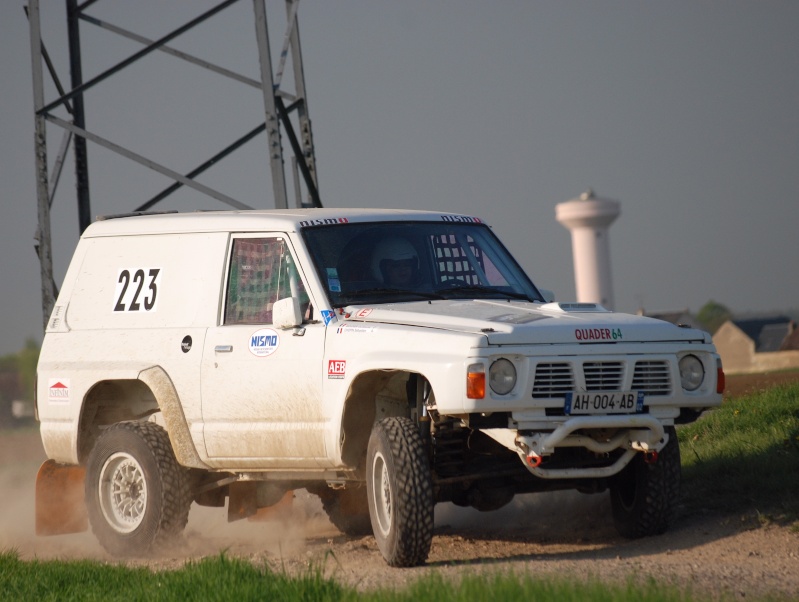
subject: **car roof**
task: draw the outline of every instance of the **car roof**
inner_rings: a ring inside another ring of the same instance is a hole
[[[306,227],[349,223],[383,221],[442,221],[483,223],[479,218],[452,213],[414,210],[347,208],[313,208],[303,209],[220,211],[141,213],[101,216],[84,231],[83,238],[114,236],[200,232],[222,232],[275,231],[294,232]]]

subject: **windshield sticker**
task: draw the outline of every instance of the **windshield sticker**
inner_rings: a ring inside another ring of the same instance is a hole
[[[249,349],[252,354],[261,357],[267,357],[273,354],[279,347],[279,335],[274,329],[265,328],[257,331],[250,336],[249,343]]]
[[[443,221],[448,222],[474,223],[483,223],[481,219],[476,217],[465,216],[457,215],[442,215],[441,217]]]
[[[577,340],[584,341],[596,341],[617,340],[621,340],[623,337],[621,329],[595,328],[579,328],[575,330],[575,336]]]
[[[299,222],[299,227],[304,227],[320,225],[332,225],[344,223],[348,223],[349,222],[348,218],[344,217],[338,218],[329,218],[306,220]]]
[[[345,376],[346,364],[346,360],[329,360],[328,365],[328,379],[343,379]]]
[[[48,385],[48,401],[52,403],[68,403],[70,400],[70,383],[69,379],[50,378]]]
[[[337,334],[348,333],[370,333],[374,332],[378,329],[373,326],[366,326],[359,324],[354,324],[348,323],[337,327],[336,332]]]
[[[335,310],[321,310],[321,314],[324,321],[325,326],[332,322],[336,322],[337,320]]]
[[[326,268],[327,279],[328,285],[328,289],[332,292],[341,292],[341,286],[339,277],[336,268]]]

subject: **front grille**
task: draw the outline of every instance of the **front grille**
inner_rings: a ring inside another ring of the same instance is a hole
[[[647,395],[669,395],[671,392],[671,383],[669,367],[667,362],[663,361],[638,361],[635,365],[635,370],[631,390],[642,391]]]
[[[533,398],[565,397],[565,393],[574,390],[574,379],[571,364],[564,362],[562,363],[542,363],[537,365],[534,382],[533,393]]]
[[[541,363],[536,366],[532,394],[532,398],[565,398],[566,393],[578,390],[595,392],[600,391],[618,391],[629,390],[642,392],[647,396],[666,396],[672,393],[670,365],[667,360],[640,360],[629,366],[625,361],[608,361],[564,362],[549,362]],[[632,381],[628,374],[633,370]]]
[[[586,388],[587,391],[617,391],[622,389],[623,367],[623,362],[586,362],[583,366],[583,370]]]

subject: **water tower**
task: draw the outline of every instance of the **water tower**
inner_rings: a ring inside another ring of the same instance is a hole
[[[610,224],[620,215],[620,202],[612,200],[597,198],[590,189],[578,198],[556,205],[556,219],[571,232],[577,300],[581,302],[598,303],[609,309],[613,309],[614,303],[612,286],[608,231]]]

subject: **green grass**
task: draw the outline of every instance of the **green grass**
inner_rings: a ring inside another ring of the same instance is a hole
[[[596,581],[581,583],[566,580],[536,579],[528,575],[494,573],[488,576],[467,576],[453,584],[436,573],[429,574],[401,590],[383,589],[361,593],[323,576],[322,569],[309,569],[305,576],[290,578],[242,559],[229,558],[223,555],[190,563],[180,570],[155,572],[145,568],[134,568],[91,561],[21,561],[15,552],[0,553],[0,596],[5,601],[70,601],[181,602],[189,600],[246,602],[250,600],[295,601],[367,602],[376,601],[403,602],[513,601],[554,600],[561,602],[613,602],[617,601],[654,602],[691,602],[703,598],[671,586],[664,587],[650,580],[642,584],[607,585]]]
[[[190,563],[180,570],[155,572],[147,568],[136,568],[87,560],[66,562],[58,561],[21,561],[15,552],[0,553],[0,598],[4,600],[65,602],[74,600],[108,602],[117,600],[131,602],[202,600],[208,602],[227,600],[245,601],[252,600],[333,601],[351,599],[346,597],[346,590],[336,582],[324,577],[320,571],[309,571],[305,577],[291,578],[259,568],[247,561],[221,556]]]
[[[728,512],[753,512],[782,521],[796,521],[799,517],[799,450],[799,385],[793,384],[773,388],[747,396],[737,397],[725,402],[722,407],[706,414],[695,423],[681,427],[678,432],[682,456],[684,501],[689,510],[706,509]]]

